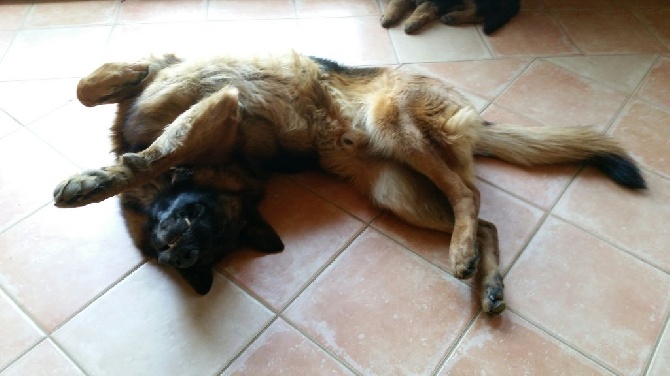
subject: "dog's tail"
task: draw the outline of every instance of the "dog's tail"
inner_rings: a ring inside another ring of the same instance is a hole
[[[496,124],[486,123],[481,129],[480,138],[475,147],[475,155],[492,156],[508,162],[524,166],[560,163],[585,163],[599,169],[615,182],[625,187],[635,189],[645,189],[646,185],[639,169],[631,158],[616,141],[587,127],[576,126],[568,127],[530,127],[508,124]]]

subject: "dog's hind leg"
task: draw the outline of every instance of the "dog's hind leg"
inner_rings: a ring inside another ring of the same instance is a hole
[[[368,161],[360,166],[365,169],[369,178],[361,181],[353,181],[357,188],[368,192],[376,205],[391,211],[405,221],[416,226],[452,234],[455,228],[454,214],[448,199],[428,178],[404,166],[390,162],[374,163]],[[493,224],[480,219],[476,225],[476,244],[481,258],[476,279],[476,286],[480,295],[483,310],[488,313],[501,313],[506,307],[503,294],[504,286],[499,269],[499,254],[497,230]],[[455,251],[452,246],[450,254]]]
[[[138,153],[127,153],[118,158],[116,164],[96,170],[89,170],[73,176],[59,184],[54,191],[55,205],[59,207],[76,207],[100,201],[142,184],[158,176],[177,164],[197,164],[200,159],[207,159],[208,163],[219,164],[225,163],[231,153],[236,139],[239,114],[238,91],[232,87],[225,87],[195,104],[188,110],[178,116],[148,148]]]

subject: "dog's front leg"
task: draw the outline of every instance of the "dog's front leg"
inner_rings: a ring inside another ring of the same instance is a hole
[[[239,114],[238,93],[237,88],[225,87],[217,92],[197,103],[167,126],[162,134],[146,149],[138,153],[127,153],[118,158],[116,164],[96,170],[89,170],[73,176],[60,183],[54,191],[55,205],[59,207],[77,207],[101,201],[131,188],[141,185],[163,173],[175,165],[192,163],[205,155],[209,155],[208,161],[215,164],[225,163],[236,138]]]

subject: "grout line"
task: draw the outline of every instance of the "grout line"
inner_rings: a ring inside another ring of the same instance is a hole
[[[281,317],[288,322],[282,315],[290,305],[302,295],[304,291],[308,289],[335,261],[343,253],[347,250],[350,246],[370,225],[365,225],[357,232],[328,260],[310,277],[286,303],[282,304],[281,309],[277,310],[274,308],[270,307],[271,312],[275,313],[276,317]],[[253,339],[228,362],[219,373],[219,374],[223,372],[238,358],[243,354],[260,335],[260,333]],[[238,286],[242,283],[238,281],[231,275],[231,278]],[[245,292],[249,289],[241,286],[240,286]],[[265,306],[263,299],[258,300]],[[267,326],[265,327],[261,333],[267,329]],[[252,296],[258,296],[254,292]],[[326,353],[330,355],[330,351]]]
[[[74,364],[81,370],[83,371],[84,367],[80,364],[72,354],[63,347],[61,345],[53,336],[53,334],[63,327],[91,305],[97,302],[100,298],[127,278],[141,267],[149,262],[144,257],[143,260],[137,264],[115,281],[110,284],[99,293],[92,298],[73,314],[59,325],[54,328],[47,336],[60,351]]]
[[[245,353],[247,349],[259,339],[275,321],[279,318],[278,314],[274,313],[272,318],[243,346],[235,355],[212,375],[222,375],[241,355]]]
[[[470,331],[478,319],[484,315],[481,306],[475,313],[469,322],[464,329],[449,348],[444,355],[440,360],[434,369],[431,375],[435,376],[438,375],[439,371],[443,369],[447,362],[452,356],[460,345],[465,337]]]
[[[348,370],[353,374],[356,375],[360,374],[354,367],[334,353],[319,342],[310,335],[301,329],[291,321],[286,318],[282,315],[280,315],[281,319],[299,333],[305,337],[326,354],[332,358],[338,363],[344,367]]]
[[[663,338],[667,336],[670,340],[670,307],[666,311],[665,323],[663,324],[654,344],[651,349],[649,357],[647,360],[642,373],[644,375],[649,375],[650,368],[656,358],[661,356],[659,354],[659,350]]]
[[[620,251],[627,255],[632,257],[642,263],[653,268],[662,273],[670,275],[670,271],[665,271],[661,266],[654,263],[653,261],[647,260],[636,254],[622,245],[621,244],[617,244],[615,240],[608,238],[603,235],[597,233],[593,230],[586,228],[579,224],[571,220],[560,215],[555,213],[551,213],[551,216],[573,226],[595,238],[614,248],[618,251]]]
[[[605,364],[577,346],[570,343],[566,340],[562,338],[557,334],[545,328],[537,322],[528,318],[515,309],[507,307],[511,312],[546,334],[553,338],[555,340],[573,350],[592,362],[603,368],[611,373],[615,375],[619,375],[620,373],[616,371],[609,366]]]
[[[25,350],[15,357],[10,359],[4,367],[0,367],[0,374],[3,374],[6,370],[10,368],[21,359],[40,344],[44,342],[49,339],[49,337],[45,335],[38,340],[34,343],[26,348]]]
[[[570,34],[565,27],[563,23],[557,15],[557,13],[564,12],[567,10],[557,10],[546,5],[546,11],[551,18],[559,28],[564,36],[567,38],[572,45],[578,52],[575,54],[570,54],[566,56],[577,56],[581,55],[584,56],[589,55],[582,50]],[[570,10],[568,8],[568,13]]]

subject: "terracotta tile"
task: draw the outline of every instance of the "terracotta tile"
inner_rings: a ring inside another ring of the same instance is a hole
[[[544,125],[595,125],[601,130],[605,128],[616,114],[627,97],[622,93],[543,61],[535,61],[494,103],[530,118]]]
[[[6,113],[0,109],[0,138],[1,138],[15,131],[22,126],[17,122],[10,116]]]
[[[296,375],[300,374],[307,375],[351,375],[350,371],[327,354],[280,318],[278,318],[222,375],[254,375],[269,374],[278,375],[282,374],[289,375]]]
[[[493,222],[498,229],[500,249],[500,270],[505,270],[520,251],[543,216],[543,212],[483,182],[478,182],[482,200],[480,212],[480,218]],[[390,213],[385,213],[374,221],[372,225],[379,230],[398,242],[448,271],[452,272],[448,256],[450,236],[439,232],[420,228],[407,224]]]
[[[491,55],[475,27],[468,26],[458,27],[451,27],[437,22],[427,26],[415,35],[407,35],[402,26],[395,27],[388,30],[394,45],[400,63],[413,63],[468,60],[489,59]],[[375,18],[375,22],[380,29],[379,20]]]
[[[292,0],[211,0],[208,4],[207,18],[211,20],[228,20],[251,19],[295,18],[296,13],[294,4]]]
[[[138,23],[161,22],[196,21],[203,21],[206,19],[207,7],[207,1],[203,0],[146,0],[142,1],[130,1],[122,3],[120,12],[117,19],[117,23]]]
[[[670,58],[661,58],[654,66],[651,71],[645,82],[638,93],[642,97],[666,107],[670,109],[670,90],[668,89],[670,86]]]
[[[509,266],[511,262],[523,248],[539,223],[544,214],[544,212],[488,184],[481,182],[476,182],[481,194],[481,200],[480,217],[495,224],[498,230],[500,249],[500,262],[501,270],[506,270]]]
[[[441,371],[439,375],[473,375],[477,374],[488,375],[522,374],[529,375],[610,375],[607,371],[577,352],[521,318],[507,310],[500,316],[493,317],[480,315],[474,325],[465,336]]]
[[[652,376],[661,376],[665,374],[670,367],[670,326],[666,325],[665,334],[661,338],[660,342],[652,360],[647,375]]]
[[[105,54],[104,61],[132,61],[140,59],[151,54],[161,55],[167,53],[174,53],[182,57],[187,57],[201,51],[207,43],[201,42],[194,42],[199,40],[199,36],[205,34],[205,27],[199,23],[159,23],[157,24],[140,24],[118,25],[112,30]],[[208,45],[210,52],[212,45]]]
[[[670,129],[666,126],[670,120],[670,110],[663,110],[640,101],[633,101],[623,112],[623,116],[614,124],[612,133],[623,145],[626,150],[639,162],[665,175],[670,177],[670,167],[667,162],[670,143]]]
[[[432,371],[472,317],[476,309],[471,290],[463,284],[404,250],[400,246],[374,230],[366,230],[285,312],[286,318],[359,372],[371,374],[427,374]]]
[[[105,25],[112,24],[115,19],[119,3],[115,1],[57,1],[53,2],[37,2],[31,10],[25,22],[24,27],[29,28],[55,27],[72,26],[97,25]]]
[[[453,273],[448,255],[451,238],[450,234],[428,229],[418,227],[407,223],[386,210],[372,222],[371,226],[406,247],[447,271]]]
[[[543,0],[548,7],[552,9],[581,9],[579,10],[588,9],[605,9],[620,8],[622,4],[619,4],[617,0]]]
[[[13,162],[0,164],[0,206],[2,210],[2,216],[0,216],[0,232],[2,231],[39,208],[49,203],[52,198],[52,190],[61,179],[70,175],[76,171],[73,165],[36,137],[31,133],[25,130],[18,130],[0,139],[0,160]]]
[[[579,51],[563,31],[550,13],[544,12],[521,12],[515,17],[508,24],[493,35],[486,38],[494,54],[501,57],[506,56],[560,55],[579,53]]]
[[[265,55],[269,53],[285,53],[298,48],[300,44],[299,31],[299,26],[296,19],[277,19],[273,20],[253,20],[233,21],[207,22],[206,33],[213,35],[234,36],[234,38],[226,39],[226,43],[217,48],[217,53],[226,53],[236,55],[248,54]],[[203,51],[212,54],[211,47],[205,42]]]
[[[629,375],[641,373],[663,324],[663,318],[670,305],[670,297],[667,293],[670,283],[670,276],[650,266],[571,225],[550,216],[505,279],[508,304],[514,311],[554,333],[560,338],[620,373]],[[590,200],[598,199],[596,195],[589,195]]]
[[[20,31],[0,64],[0,80],[18,80],[52,78],[81,77],[96,68],[108,39],[111,28],[110,26],[95,26],[89,27],[64,28],[43,30],[28,30]]]
[[[0,82],[0,107],[25,126],[42,116],[60,107],[76,98],[76,91],[77,79],[49,79],[45,80],[15,81]],[[25,100],[29,98],[32,100]]]
[[[134,374],[212,375],[216,373],[271,320],[272,314],[237,287],[217,273],[211,291],[205,297],[196,295],[177,275],[175,271],[152,264],[145,264],[81,312],[52,335],[53,340],[59,344],[87,374],[105,375]]]
[[[114,157],[111,152],[110,129],[116,113],[116,105],[99,106],[92,108],[85,107],[77,101],[73,101],[33,123],[28,127],[45,141],[83,169],[96,168],[106,165],[114,161]]]
[[[356,65],[371,65],[394,64],[398,63],[388,31],[380,27],[377,17],[348,17],[344,18],[322,18],[298,19],[299,33],[298,51],[307,54],[332,59],[345,64]]]
[[[633,93],[644,77],[655,60],[655,55],[608,55],[606,56],[573,56],[546,58],[546,60],[565,69],[592,79],[618,90],[627,93]]]
[[[411,65],[411,67],[416,69],[439,77],[455,86],[457,90],[466,90],[488,99],[492,99],[501,93],[515,77],[519,75],[530,63],[529,59],[510,58],[512,59],[507,59],[454,62],[432,63]]]
[[[0,320],[3,324],[2,336],[0,336],[0,348],[4,349],[0,353],[0,369],[4,368],[12,361],[43,337],[42,333],[28,317],[6,296],[4,292],[0,291]],[[4,276],[0,275],[0,279],[4,279]]]
[[[213,21],[205,23],[183,23],[141,24],[123,25],[115,27],[112,33],[106,55],[106,60],[135,60],[151,54],[175,53],[179,56],[188,58],[227,54],[241,55],[256,54],[264,54],[290,51],[295,45],[297,26],[295,19],[279,19],[275,20]],[[227,39],[225,43],[218,45],[215,52],[212,51],[211,43],[202,39],[201,35],[235,35],[236,38]]]
[[[581,51],[588,54],[625,53],[654,53],[667,51],[647,30],[635,16],[629,10],[580,10],[578,11],[564,11],[556,12],[555,15],[570,37]]]
[[[309,17],[344,17],[367,16],[380,16],[381,12],[380,8],[376,0],[340,0],[335,2],[328,0],[296,0],[296,9],[298,17],[306,18]]]
[[[224,270],[274,308],[279,309],[283,306],[333,257],[363,228],[364,224],[296,183],[284,177],[278,177],[273,180],[268,188],[265,201],[261,204],[261,212],[281,237],[285,245],[285,249],[282,253],[267,255],[257,251],[249,250],[234,253],[219,264],[219,268]]]
[[[667,21],[670,16],[670,8],[660,9],[655,9],[643,9],[635,10],[634,12],[642,21],[648,25],[659,40],[668,48],[670,48],[670,26]]]
[[[0,6],[0,30],[16,30],[20,28],[32,5],[32,1],[14,1],[10,2],[3,2]]]
[[[116,200],[112,200],[78,209],[60,209],[50,206],[42,209],[0,236],[0,247],[4,261],[0,266],[1,283],[47,331],[51,331],[138,264],[142,259],[138,250],[134,249],[120,217]]]
[[[45,340],[30,351],[9,367],[2,372],[3,376],[40,375],[84,375],[74,363],[69,359],[49,340]]]
[[[0,59],[1,59],[10,46],[14,39],[17,33],[14,31],[0,31]]]
[[[356,217],[365,222],[369,222],[381,211],[374,206],[367,197],[357,191],[345,182],[337,179],[322,172],[312,171],[291,176],[297,181],[309,188],[315,191],[319,194]]]
[[[493,158],[478,157],[476,161],[477,176],[496,186],[513,193],[519,197],[544,209],[550,208],[566,187],[579,168],[571,165],[556,165],[525,167],[513,165]],[[498,123],[508,123],[532,126],[541,126],[541,124],[493,104],[482,114],[485,119]]]
[[[651,174],[644,175],[649,187],[647,191],[637,193],[624,189],[605,179],[593,170],[584,171],[566,192],[555,208],[556,214],[602,237],[666,271],[670,271],[670,255],[666,250],[670,235],[665,224],[670,220],[670,211],[666,203],[670,201],[670,182]]]

